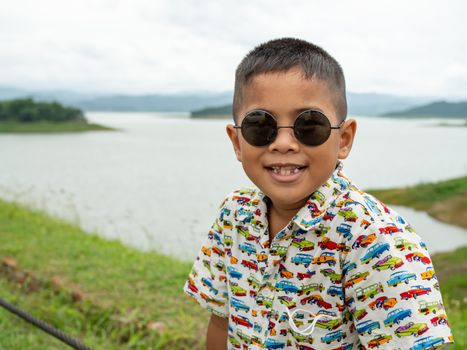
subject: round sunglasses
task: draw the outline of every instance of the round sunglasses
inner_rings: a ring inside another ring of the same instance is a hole
[[[247,142],[254,146],[261,147],[271,144],[277,137],[279,128],[292,128],[298,141],[307,146],[317,146],[323,144],[329,137],[332,129],[340,129],[345,120],[335,127],[331,126],[329,119],[320,111],[311,109],[301,112],[295,120],[294,125],[290,126],[281,126],[277,125],[276,118],[269,112],[262,110],[255,110],[248,112],[242,121],[241,125],[234,125],[234,128],[241,129],[242,135]]]

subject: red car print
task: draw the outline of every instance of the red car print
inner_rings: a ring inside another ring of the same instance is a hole
[[[337,243],[326,238],[322,238],[324,239],[322,241],[318,243],[318,245],[321,249],[336,250],[338,246],[338,244]]]
[[[305,305],[306,303],[313,304],[317,304],[317,305],[326,309],[328,309],[332,307],[332,304],[329,303],[324,301],[321,296],[316,294],[317,295],[312,295],[304,298],[300,301],[302,305]]]
[[[390,234],[401,231],[400,230],[400,229],[393,225],[391,225],[383,228],[379,228],[380,233],[389,234]]]
[[[249,319],[243,316],[241,316],[231,315],[231,318],[234,323],[238,325],[242,325],[248,328],[250,328],[253,326]]]
[[[431,292],[431,288],[421,286],[420,284],[419,286],[415,286],[411,289],[402,293],[400,293],[401,298],[407,300],[411,298],[415,298],[421,295],[428,294]]]
[[[412,252],[414,253],[410,253],[405,256],[407,260],[407,261],[411,262],[412,261],[419,261],[426,265],[431,263],[431,260],[426,256],[420,252]]]
[[[311,278],[315,273],[316,275],[316,271],[307,271],[306,273],[299,272],[297,273],[297,277],[300,281],[301,280],[308,278]]]
[[[431,319],[431,324],[434,326],[446,324],[448,324],[448,322],[445,314],[441,314],[441,315],[436,316]]]
[[[251,260],[247,260],[243,259],[241,263],[241,265],[253,270],[258,271],[258,267],[256,263],[257,262],[255,262]]]

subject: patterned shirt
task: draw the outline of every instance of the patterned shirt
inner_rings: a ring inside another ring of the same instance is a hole
[[[343,172],[343,164],[340,160],[330,178],[311,195],[306,204],[270,242],[266,212],[269,198],[258,189],[244,188],[230,193],[220,206],[218,214],[198,255],[183,290],[202,306],[219,316],[229,318],[227,349],[351,349],[364,348],[421,350],[434,348],[453,341],[436,276],[426,245],[402,216],[374,197],[357,188]]]

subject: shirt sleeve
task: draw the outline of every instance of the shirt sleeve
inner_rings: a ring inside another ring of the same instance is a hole
[[[199,305],[220,317],[227,318],[229,314],[228,309],[228,300],[225,257],[223,227],[222,218],[226,199],[220,206],[219,213],[211,227],[206,238],[203,243],[183,288],[185,294],[195,300]]]
[[[362,344],[367,348],[383,347],[392,349],[396,348],[413,350],[434,349],[453,341],[441,295],[439,285],[431,259],[425,244],[408,223],[392,209],[382,208],[388,212],[373,216],[364,208],[358,217],[363,220],[360,225],[354,225],[355,231],[347,237],[347,253],[344,257],[343,266],[354,266],[354,270],[344,271],[345,305],[352,315],[353,324]]]

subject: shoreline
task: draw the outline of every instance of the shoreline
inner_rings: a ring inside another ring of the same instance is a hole
[[[45,133],[59,133],[76,132],[99,131],[118,131],[118,129],[94,123],[82,122],[49,122],[47,121],[31,122],[2,121],[4,122],[0,122],[0,134],[22,134]]]

